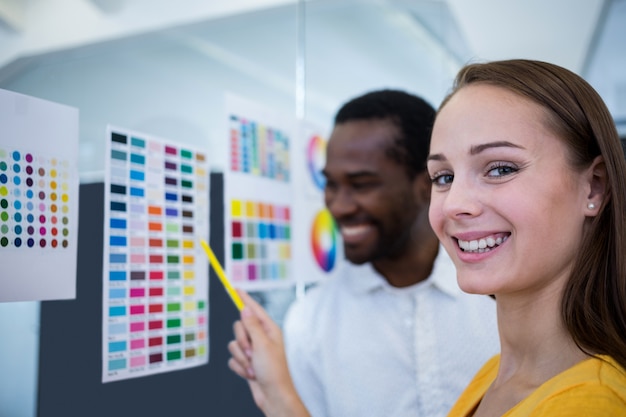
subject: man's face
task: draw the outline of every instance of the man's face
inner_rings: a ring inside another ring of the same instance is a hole
[[[323,172],[326,177],[325,198],[326,205],[336,222],[343,239],[346,258],[353,263],[360,264],[384,258],[395,258],[404,254],[410,242],[411,230],[423,203],[416,196],[415,180],[409,178],[407,168],[388,156],[385,152],[394,145],[394,139],[398,134],[397,127],[388,120],[374,119],[350,121],[336,125],[328,142],[326,164]]]

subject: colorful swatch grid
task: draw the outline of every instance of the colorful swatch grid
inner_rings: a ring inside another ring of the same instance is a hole
[[[289,182],[291,178],[289,155],[290,142],[287,134],[278,129],[269,127],[261,123],[234,115],[230,115],[230,169],[234,172],[240,172],[256,176],[264,177],[283,182]]]
[[[199,237],[208,239],[208,168],[205,154],[192,149],[139,133],[117,128],[109,128],[108,134],[106,195],[103,324],[103,382],[112,381],[201,365],[208,362],[208,269],[199,244]]]
[[[265,106],[232,95],[226,94],[226,130],[229,146],[223,147],[227,152],[228,169],[224,171],[225,255],[224,265],[226,273],[236,287],[252,291],[286,287],[294,284],[293,269],[293,173],[291,163],[293,149],[291,139],[295,125],[295,120],[283,117]]]
[[[290,278],[291,252],[291,215],[289,206],[250,200],[232,199],[230,203],[230,243],[228,250],[230,265],[229,269],[233,282],[238,284],[243,282],[284,281]]]
[[[70,229],[70,217],[77,214],[71,212],[70,182],[72,177],[68,160],[27,151],[22,151],[15,149],[7,149],[0,147],[0,250],[11,249],[22,250],[37,249],[66,250],[70,248],[74,232]]]

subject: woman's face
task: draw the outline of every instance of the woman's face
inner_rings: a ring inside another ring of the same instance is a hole
[[[459,285],[465,292],[485,294],[536,294],[545,290],[559,292],[573,265],[582,237],[585,215],[589,215],[588,198],[590,191],[589,170],[575,172],[567,162],[568,149],[562,140],[546,128],[547,116],[540,106],[501,87],[479,84],[464,87],[454,95],[440,112],[434,125],[428,168],[433,184],[429,216],[432,227],[455,263]]]

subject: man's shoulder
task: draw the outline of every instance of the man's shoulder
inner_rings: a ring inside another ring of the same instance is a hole
[[[335,310],[337,306],[335,301],[342,291],[340,283],[337,283],[335,277],[326,281],[317,283],[314,287],[309,289],[302,298],[295,300],[289,307],[286,313],[283,325],[283,329],[284,335],[288,348],[292,349],[309,351],[317,346],[317,342],[324,339],[322,335],[328,328],[328,319],[338,314]]]
[[[340,276],[335,276],[324,281],[316,283],[312,288],[308,289],[303,297],[294,301],[290,307],[288,313],[288,317],[297,316],[299,320],[315,315],[319,317],[320,313],[325,312],[327,307],[335,304],[335,300],[339,298],[343,298],[343,294],[349,289],[344,284]]]

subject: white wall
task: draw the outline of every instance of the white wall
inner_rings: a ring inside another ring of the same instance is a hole
[[[15,303],[0,303],[0,417],[32,417],[36,415],[37,403],[37,386],[39,327],[39,302],[17,302]]]

